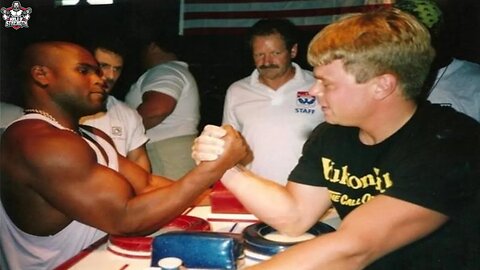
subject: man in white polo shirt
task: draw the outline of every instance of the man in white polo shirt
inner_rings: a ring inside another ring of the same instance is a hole
[[[251,148],[254,157],[252,162],[248,165],[253,172],[284,185],[287,181],[288,175],[295,165],[300,157],[302,146],[315,126],[323,120],[323,116],[315,98],[307,92],[314,82],[311,72],[303,69],[292,61],[298,54],[297,30],[294,24],[285,19],[265,19],[257,22],[250,30],[248,38],[256,68],[251,75],[232,84],[227,91],[224,108],[223,119],[223,124],[230,124],[242,133]]]

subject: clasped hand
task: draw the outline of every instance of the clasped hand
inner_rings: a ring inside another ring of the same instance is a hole
[[[199,137],[196,138],[192,147],[192,158],[196,161],[197,165],[203,161],[214,161],[220,158],[222,161],[226,162],[228,167],[232,167],[239,163],[245,164],[251,161],[252,157],[251,152],[243,137],[235,129],[228,125],[222,126],[222,127],[211,125],[206,125]]]

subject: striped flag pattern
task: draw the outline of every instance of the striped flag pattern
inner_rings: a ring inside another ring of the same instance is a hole
[[[307,31],[312,30],[317,31],[326,25],[334,21],[341,16],[349,13],[362,12],[384,6],[390,6],[394,0],[296,0],[292,1],[268,0],[181,0],[180,9],[180,33],[185,35],[218,34],[239,34],[243,32],[261,18],[287,18],[300,28]]]

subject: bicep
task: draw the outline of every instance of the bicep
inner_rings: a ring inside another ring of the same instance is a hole
[[[148,172],[152,171],[151,170],[151,166],[145,146],[146,145],[143,145],[139,147],[132,150],[127,153],[127,157],[130,161],[134,162]]]
[[[32,174],[30,186],[55,208],[71,218],[101,228],[115,224],[115,217],[120,217],[119,213],[124,211],[128,201],[133,195],[133,190],[126,180],[121,175],[109,168],[98,164],[94,153],[82,139],[66,140],[57,138],[55,142],[39,143],[36,151],[37,157],[32,159],[28,165],[28,171]],[[111,219],[104,219],[107,215]],[[70,147],[64,147],[67,143]]]
[[[368,261],[371,262],[379,258],[388,253],[415,241],[431,233],[437,229],[447,221],[448,217],[436,211],[405,201],[395,198],[383,195],[379,195],[365,204],[357,208],[345,217],[337,231],[346,234],[356,243],[359,250],[368,256]]]
[[[177,101],[174,97],[160,92],[154,91],[148,91],[143,94],[142,99],[142,103],[137,110],[143,118],[149,117],[162,116],[169,115],[175,108]]]

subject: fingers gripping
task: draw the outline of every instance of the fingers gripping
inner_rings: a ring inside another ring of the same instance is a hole
[[[210,137],[219,138],[220,138],[226,135],[227,133],[227,131],[223,128],[218,126],[212,125],[206,125],[202,133],[202,135],[206,135]]]
[[[210,161],[217,160],[218,156],[222,154],[224,150],[224,146],[225,142],[221,138],[226,135],[227,132],[223,128],[211,125],[207,125],[200,136],[196,138],[192,147],[192,157],[195,161],[197,165],[202,161]]]

